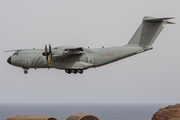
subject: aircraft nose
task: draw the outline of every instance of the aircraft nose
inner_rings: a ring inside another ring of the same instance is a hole
[[[7,60],[8,63],[11,64],[11,58],[10,56]]]

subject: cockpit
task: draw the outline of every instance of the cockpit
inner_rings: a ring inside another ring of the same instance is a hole
[[[17,51],[12,55],[14,56],[18,55],[18,51]]]

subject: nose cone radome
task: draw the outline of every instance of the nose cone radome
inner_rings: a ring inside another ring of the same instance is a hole
[[[8,63],[11,64],[11,58],[10,56],[7,60]]]

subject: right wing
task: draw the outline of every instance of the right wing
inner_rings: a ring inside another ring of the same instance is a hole
[[[78,55],[83,54],[84,51],[82,47],[79,47],[75,48],[65,48],[62,52],[62,54],[57,54],[59,55],[54,54],[52,57],[64,57],[72,55]]]

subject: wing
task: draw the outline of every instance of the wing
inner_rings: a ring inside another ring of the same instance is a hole
[[[75,48],[66,48],[63,50],[61,55],[57,54],[59,55],[54,54],[53,57],[64,57],[72,55],[79,55],[84,53],[84,51],[82,47],[79,47]]]
[[[16,50],[8,50],[3,52],[13,52],[17,51],[28,50],[26,49],[20,49]]]

